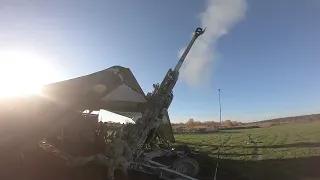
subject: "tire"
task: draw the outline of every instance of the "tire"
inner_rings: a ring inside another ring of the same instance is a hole
[[[172,167],[172,169],[176,171],[184,174],[190,176],[194,177],[198,175],[199,171],[199,165],[195,159],[188,157],[181,157],[183,158],[179,158],[173,162]]]
[[[177,154],[180,158],[189,156],[191,151],[190,150],[188,146],[180,146],[176,148],[176,152]]]

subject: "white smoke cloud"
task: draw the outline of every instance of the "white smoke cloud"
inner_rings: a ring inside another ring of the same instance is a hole
[[[228,33],[228,32],[234,25],[245,17],[245,13],[247,8],[246,0],[207,0],[207,5],[205,11],[200,14],[201,20],[201,28],[207,27],[206,31],[195,43],[187,57],[181,69],[181,78],[185,81],[190,85],[195,85],[203,81],[204,78],[208,80],[211,70],[212,72],[212,67],[210,67],[212,61],[217,58],[216,44],[219,39],[220,38]],[[184,49],[180,51],[179,56],[183,53]]]

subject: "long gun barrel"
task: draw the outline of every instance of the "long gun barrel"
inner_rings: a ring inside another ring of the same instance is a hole
[[[177,64],[174,69],[175,71],[179,71],[186,57],[194,43],[197,38],[204,33],[206,29],[202,30],[202,28],[197,28],[195,31],[195,32],[192,39],[188,45],[184,52],[180,58],[179,62]]]
[[[174,69],[175,70],[169,69],[161,84],[154,84],[154,90],[152,93],[148,93],[147,97],[148,101],[147,103],[147,107],[142,116],[137,120],[137,124],[141,124],[136,126],[138,132],[135,131],[135,137],[131,143],[131,149],[138,158],[142,150],[142,146],[146,143],[147,139],[152,139],[154,136],[156,131],[160,125],[160,124],[164,123],[163,118],[168,115],[168,109],[173,99],[173,95],[172,91],[178,79],[180,69],[186,57],[192,46],[197,38],[206,31],[201,28],[197,28],[195,32],[191,41],[185,50],[179,61]]]

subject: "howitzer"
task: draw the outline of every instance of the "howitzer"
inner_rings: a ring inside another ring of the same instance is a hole
[[[194,43],[197,38],[206,31],[201,28],[197,28],[194,33],[193,37],[191,41],[186,48],[180,59],[174,69],[169,69],[163,80],[161,84],[153,84],[154,90],[152,93],[147,93],[147,99],[146,108],[141,117],[137,119],[134,134],[129,141],[130,148],[135,158],[139,158],[143,150],[144,145],[154,137],[155,137],[158,128],[160,124],[165,123],[163,120],[164,116],[168,116],[168,109],[173,99],[173,95],[172,91],[178,79],[180,69],[186,57]]]
[[[144,153],[144,157],[140,159],[140,155],[147,149],[144,148],[156,135],[163,124],[171,122],[168,119],[168,109],[173,99],[173,95],[172,91],[178,79],[180,69],[189,51],[197,38],[204,33],[204,30],[197,28],[193,37],[174,69],[169,69],[165,77],[160,85],[154,85],[155,89],[145,97],[145,95],[129,68],[118,66],[114,66],[98,72],[80,77],[50,84],[45,85],[42,90],[42,95],[36,95],[25,98],[14,98],[6,100],[0,100],[0,105],[2,108],[0,112],[0,147],[6,152],[16,152],[22,156],[24,150],[33,147],[38,147],[38,142],[44,138],[49,139],[57,139],[56,136],[60,136],[63,141],[62,145],[69,145],[73,146],[74,143],[81,143],[78,137],[83,132],[87,131],[87,127],[86,123],[82,124],[85,115],[87,121],[89,118],[88,114],[82,114],[86,109],[91,111],[103,109],[135,119],[136,121],[129,130],[130,137],[127,139],[135,160],[127,162],[129,169],[132,169],[158,175],[162,177],[170,177],[188,179],[193,180],[198,168],[196,162],[187,157],[174,162],[172,166],[165,165],[152,161],[153,155]],[[79,166],[98,159],[98,163],[106,162],[105,164],[110,165],[107,158],[100,154],[96,156],[89,156],[89,160],[85,157],[75,164]],[[182,164],[187,164],[195,167],[194,172],[190,174],[189,170],[181,172],[181,168],[175,168]],[[163,152],[167,158],[169,153],[174,154],[173,149],[166,149]],[[77,132],[66,132],[70,124],[74,127],[79,127],[72,130]],[[177,153],[179,158],[185,156],[189,151],[182,151],[186,153]],[[136,114],[143,113],[140,118],[136,119]],[[71,140],[71,144],[65,143],[67,139]],[[73,134],[73,138],[68,138],[68,134]],[[72,150],[77,149],[75,145]],[[13,177],[10,179],[18,179]]]

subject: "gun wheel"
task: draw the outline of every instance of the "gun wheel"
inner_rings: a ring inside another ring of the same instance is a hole
[[[195,176],[199,173],[199,165],[196,160],[189,157],[182,157],[184,158],[179,158],[173,162],[172,167],[172,169],[176,171],[184,174],[190,176],[194,177]]]
[[[190,153],[190,149],[186,146],[181,146],[177,148],[176,151],[177,155],[180,157],[185,157],[189,155]]]

